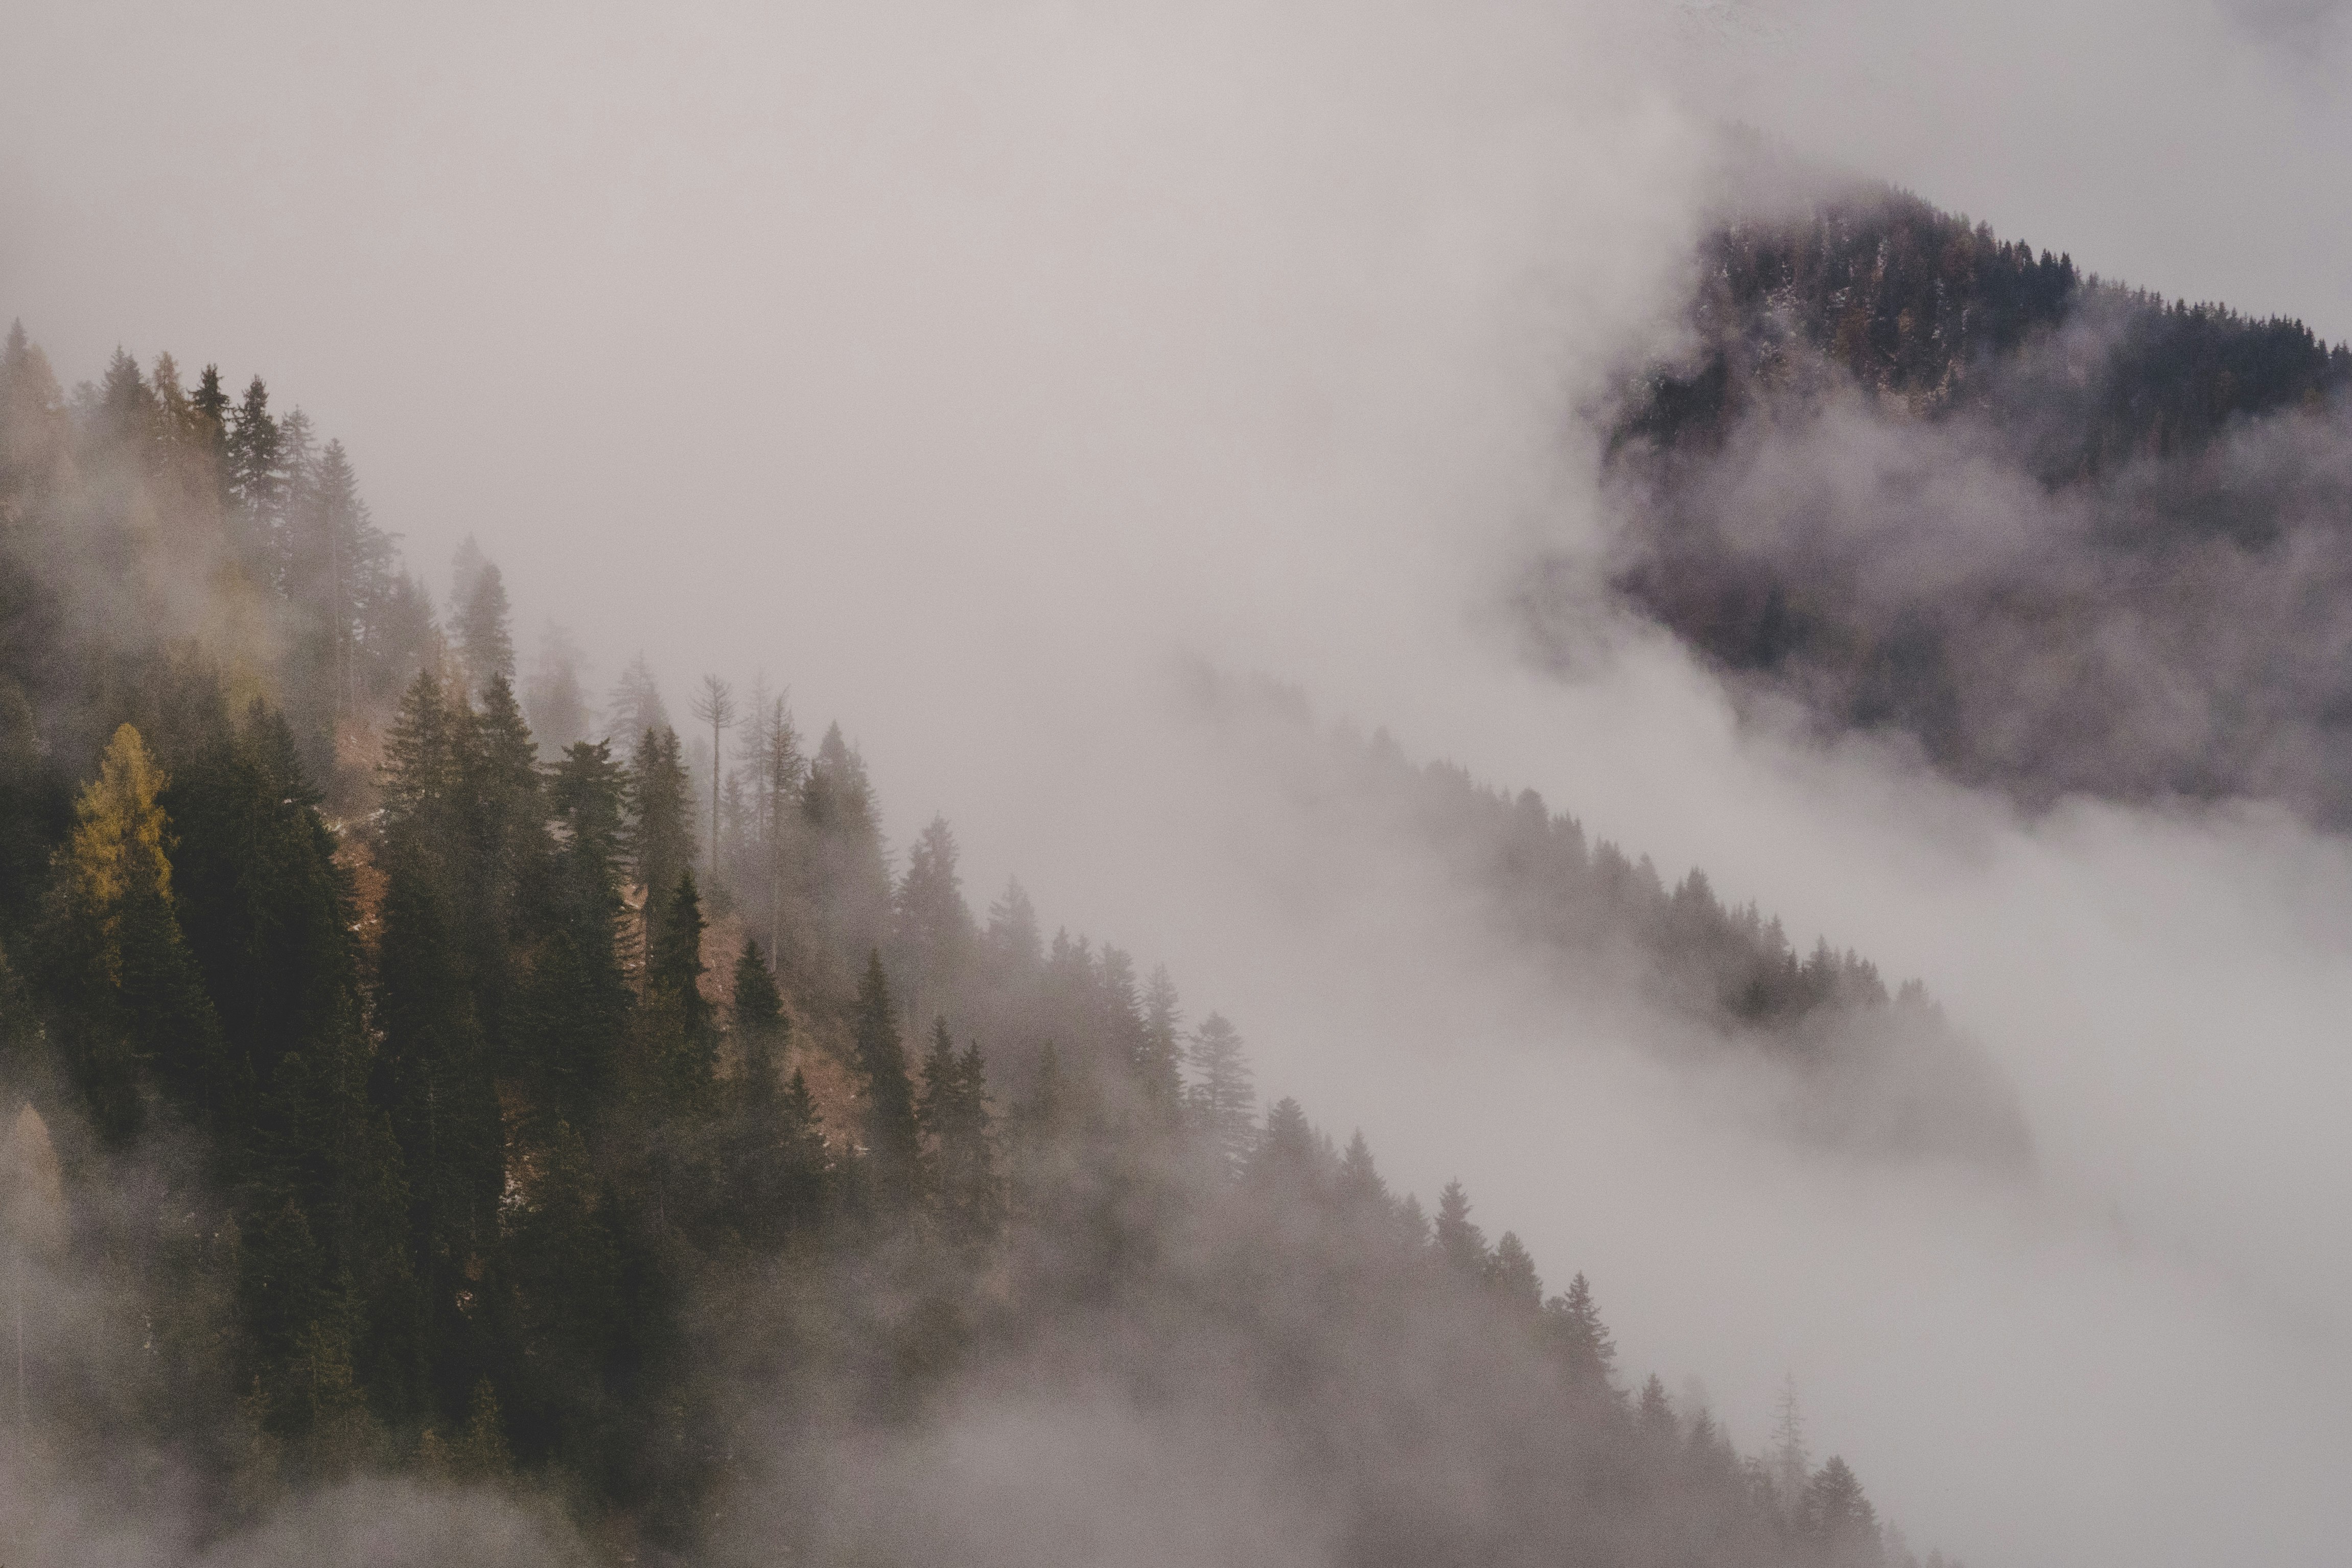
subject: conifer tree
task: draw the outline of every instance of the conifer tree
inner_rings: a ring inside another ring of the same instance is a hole
[[[1820,1555],[1826,1568],[1876,1568],[1883,1562],[1881,1536],[1875,1512],[1851,1468],[1840,1457],[1832,1456],[1804,1487],[1800,1511],[1800,1528]]]
[[[1571,1388],[1589,1397],[1617,1397],[1613,1378],[1615,1346],[1595,1307],[1588,1281],[1580,1271],[1564,1295],[1553,1297],[1546,1303],[1544,1321],[1547,1333]]]
[[[653,671],[642,651],[623,671],[607,701],[605,725],[611,734],[634,746],[635,738],[649,731],[666,731],[672,727]]]
[[[1383,1212],[1391,1200],[1388,1188],[1379,1173],[1369,1145],[1360,1128],[1354,1132],[1341,1159],[1336,1186],[1341,1204],[1359,1212]]]
[[[1240,1034],[1221,1014],[1213,1012],[1195,1030],[1189,1054],[1193,1078],[1190,1094],[1193,1114],[1211,1155],[1228,1174],[1240,1172],[1256,1140],[1255,1103],[1250,1071]]]
[[[691,791],[676,732],[667,728],[645,730],[637,743],[628,774],[631,819],[625,839],[635,879],[645,891],[646,952],[651,953],[660,920],[659,900],[667,897],[693,860],[695,841]]]
[[[452,632],[471,693],[479,696],[497,682],[512,682],[515,667],[509,601],[498,566],[486,560],[460,586],[461,595],[452,604]]]
[[[1004,894],[991,905],[986,934],[987,944],[998,968],[1022,979],[1033,976],[1042,965],[1044,956],[1041,930],[1032,902],[1016,877],[1009,881]]]
[[[700,982],[706,967],[699,952],[705,923],[693,872],[683,870],[666,902],[646,966],[644,1009],[648,1072],[657,1105],[669,1113],[695,1114],[710,1109],[718,1058],[718,1030],[713,1009],[701,992]]]
[[[1253,1185],[1298,1194],[1309,1193],[1315,1186],[1317,1148],[1313,1131],[1297,1100],[1286,1096],[1267,1110],[1263,1134],[1247,1158],[1247,1174]]]
[[[1669,1450],[1676,1437],[1676,1421],[1672,1404],[1662,1379],[1654,1372],[1644,1381],[1639,1394],[1636,1415],[1643,1438],[1654,1453],[1662,1455]]]
[[[875,1188],[886,1204],[903,1204],[915,1191],[919,1149],[919,1130],[896,1009],[877,949],[873,951],[860,984],[853,1017],[855,1061],[862,1078],[866,1100],[866,1150]]]
[[[910,1009],[942,1006],[961,980],[973,937],[971,917],[961,894],[955,838],[944,817],[935,817],[918,836],[908,852],[908,867],[895,894],[895,948]]]
[[[1530,1254],[1515,1233],[1507,1230],[1495,1248],[1485,1277],[1499,1297],[1516,1310],[1523,1310],[1531,1316],[1540,1310],[1542,1301],[1541,1282]]]
[[[809,831],[812,901],[830,936],[833,954],[846,967],[855,963],[855,955],[875,949],[887,939],[892,891],[875,800],[862,760],[845,741],[837,724],[829,727],[803,783],[803,820]]]
[[[540,933],[518,1003],[512,1038],[515,1063],[541,1112],[587,1128],[612,1091],[630,999],[617,946],[624,913],[621,871],[625,779],[604,741],[570,746],[547,779],[547,810],[559,830],[544,876],[534,891],[537,907],[529,924]]]
[[[233,413],[227,441],[229,486],[239,517],[247,559],[257,561],[272,557],[287,485],[278,423],[269,412],[268,390],[260,375],[254,376]]]
[[[188,395],[192,440],[209,465],[208,471],[220,503],[225,507],[229,500],[231,404],[216,364],[207,363],[202,370],[195,390]]]
[[[986,1095],[983,1063],[975,1041],[959,1057],[943,1018],[936,1022],[931,1045],[920,1070],[922,1086],[916,1103],[917,1122],[928,1144],[929,1189],[942,1228],[950,1242],[968,1250],[980,1249],[994,1239],[1002,1220],[1002,1195]]]
[[[1134,1074],[1144,1101],[1164,1119],[1171,1122],[1181,1103],[1182,1016],[1175,986],[1164,964],[1155,967],[1143,997],[1143,1030],[1138,1041]]]
[[[1439,1256],[1449,1268],[1466,1280],[1479,1280],[1486,1277],[1491,1256],[1482,1229],[1469,1218],[1471,1206],[1462,1184],[1454,1179],[1442,1190],[1434,1227],[1434,1242]]]
[[[582,656],[567,629],[550,621],[544,629],[531,674],[523,690],[523,703],[531,730],[538,739],[542,756],[552,759],[589,736],[591,721],[587,696],[580,677]]]

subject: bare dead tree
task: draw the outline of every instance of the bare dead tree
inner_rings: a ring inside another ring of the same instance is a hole
[[[705,674],[701,693],[690,704],[691,716],[710,725],[714,733],[711,768],[712,804],[709,822],[710,842],[710,886],[715,895],[719,872],[720,823],[719,819],[719,789],[723,770],[721,747],[722,732],[735,722],[736,713],[730,684],[716,675]]]

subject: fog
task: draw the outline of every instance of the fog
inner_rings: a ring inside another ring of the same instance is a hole
[[[1360,1124],[1401,1187],[1465,1180],[1489,1230],[1517,1229],[1550,1281],[1590,1273],[1630,1368],[1701,1385],[1744,1447],[1761,1442],[1773,1390],[1794,1375],[1821,1453],[1843,1452],[1911,1538],[1984,1563],[2322,1563],[2347,1538],[2352,1279],[2341,1024],[2352,995],[2352,850],[2255,808],[2162,815],[2077,802],[2028,821],[1859,742],[1819,752],[1742,722],[1703,671],[1595,596],[1574,674],[1535,668],[1506,610],[1515,568],[1538,554],[1597,560],[1609,528],[1578,413],[1628,359],[1668,346],[1725,112],[2135,280],[2352,330],[2344,212],[2311,198],[2342,138],[2341,97],[2296,77],[2342,43],[2341,8],[2086,7],[2033,50],[2002,4],[1899,23],[1864,7],[1136,4],[913,5],[641,18],[617,11],[420,6],[356,20],[259,5],[205,15],[97,4],[18,19],[0,87],[0,311],[21,313],[68,380],[96,373],[113,345],[252,371],[349,444],[377,516],[434,579],[469,533],[506,569],[525,649],[551,617],[590,651],[599,687],[643,649],[680,699],[704,669],[786,681],[804,727],[838,718],[866,756],[898,842],[938,810],[955,821],[980,899],[1017,871],[1046,916],[1171,966],[1192,1007],[1236,1019],[1268,1096],[1295,1092],[1337,1134]],[[2038,1145],[2034,1180],[1841,1157],[1776,1138],[1740,1113],[1741,1085],[1672,1069],[1459,936],[1439,873],[1408,851],[1334,866],[1256,758],[1184,714],[1177,673],[1187,660],[1294,683],[1317,707],[1545,798],[1676,876],[1686,869],[1928,987],[2017,1081]],[[2212,73],[2213,111],[2165,136],[2182,82]]]

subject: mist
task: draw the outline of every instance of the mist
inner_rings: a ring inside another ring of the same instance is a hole
[[[1853,10],[1297,5],[946,6],[679,16],[428,6],[358,21],[256,5],[225,17],[98,5],[25,19],[0,102],[0,308],[21,313],[70,380],[97,373],[112,344],[248,371],[350,444],[379,519],[433,580],[469,534],[506,570],[525,647],[552,618],[586,650],[598,693],[642,650],[677,708],[702,671],[783,682],[805,727],[839,719],[872,767],[896,843],[945,811],[982,899],[1018,873],[1046,917],[1167,964],[1249,1036],[1265,1097],[1294,1093],[1337,1135],[1360,1125],[1394,1183],[1424,1197],[1455,1176],[1554,1280],[1591,1275],[1633,1369],[1697,1385],[1745,1448],[1759,1444],[1784,1375],[1802,1390],[1816,1451],[1849,1456],[1911,1538],[1983,1563],[2325,1562],[2352,1525],[2340,1410],[2352,1387],[2341,1022],[2352,992],[2352,851],[2263,808],[2145,810],[2077,801],[2028,819],[1864,739],[1819,746],[1741,721],[1712,674],[1598,591],[1611,522],[1583,412],[1622,365],[1673,348],[1727,110],[2149,284],[2345,325],[2343,214],[2306,198],[2341,136],[2339,100],[2277,92],[2279,12],[2171,12],[2127,31],[2139,75],[2100,61],[2115,16],[2076,18],[2078,45],[2017,66],[1958,34],[2014,38],[2004,6],[1845,33]],[[1546,799],[1614,840],[1926,984],[2017,1085],[2037,1153],[2032,1177],[1854,1158],[1786,1140],[1742,1112],[1748,1086],[1645,1051],[1643,1030],[1463,938],[1444,873],[1409,845],[1350,845],[1339,864],[1262,757],[1186,712],[1180,674],[1192,662],[1295,685],[1318,711]],[[2248,125],[2200,152],[2184,198],[2143,134],[2199,49],[2230,39],[2225,101]],[[1509,604],[1517,572],[1540,556],[1592,574],[1570,674],[1530,660]],[[1029,1444],[1034,1414],[997,1400],[935,1443]],[[1887,141],[1893,101],[1944,78],[1914,57],[1950,47],[1970,68]],[[2288,18],[2338,49],[2341,10]],[[2060,136],[2081,162],[2037,174]]]

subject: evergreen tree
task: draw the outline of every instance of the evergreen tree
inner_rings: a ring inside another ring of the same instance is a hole
[[[1482,1229],[1469,1218],[1471,1205],[1462,1184],[1454,1179],[1442,1190],[1434,1229],[1434,1240],[1439,1258],[1464,1279],[1477,1280],[1485,1278],[1491,1258]]]
[[[646,1068],[656,1103],[669,1113],[695,1114],[709,1109],[716,1080],[718,1031],[714,1011],[699,988],[705,967],[699,951],[706,924],[693,872],[682,870],[665,904],[646,967],[643,1015],[646,1026]]]
[[[246,558],[258,561],[272,557],[288,481],[283,463],[278,422],[269,413],[268,389],[258,374],[252,379],[232,416],[227,440],[229,488],[236,507]]]
[[[990,908],[986,940],[997,968],[1019,977],[1031,977],[1043,966],[1044,954],[1041,930],[1033,904],[1017,879],[1009,880],[1005,893]]]
[[[614,737],[635,737],[650,731],[666,731],[672,727],[653,671],[642,652],[624,670],[607,701],[605,725]]]
[[[1662,1379],[1654,1373],[1645,1379],[1639,1393],[1636,1412],[1639,1431],[1653,1453],[1662,1455],[1668,1452],[1677,1437],[1677,1425],[1672,1404]]]
[[[894,947],[910,1009],[943,1006],[961,982],[973,940],[972,919],[961,895],[955,838],[944,817],[935,817],[916,839],[908,852],[908,868],[896,892]]]
[[[1541,1309],[1542,1285],[1530,1254],[1514,1232],[1507,1231],[1496,1245],[1486,1273],[1487,1281],[1504,1301],[1532,1315]]]
[[[887,939],[892,888],[875,800],[861,758],[846,744],[837,724],[829,727],[804,781],[803,809],[810,841],[811,900],[830,938],[831,954],[845,966]]]
[[[1360,1128],[1354,1132],[1341,1159],[1337,1180],[1337,1194],[1345,1206],[1360,1212],[1385,1212],[1391,1200],[1385,1182],[1381,1176],[1364,1134]]]
[[[230,458],[231,401],[223,385],[217,365],[209,363],[203,368],[196,389],[188,396],[190,441],[203,460],[215,504],[225,508],[232,498]]]
[[[1299,1195],[1310,1194],[1317,1186],[1317,1146],[1314,1133],[1298,1101],[1286,1095],[1267,1111],[1263,1132],[1247,1158],[1246,1173],[1252,1186]]]
[[[1804,1487],[1800,1512],[1801,1530],[1820,1554],[1825,1568],[1877,1568],[1885,1562],[1876,1514],[1849,1465],[1833,1455]]]
[[[922,1086],[916,1103],[916,1119],[928,1145],[929,1191],[944,1234],[952,1244],[974,1253],[994,1240],[1003,1221],[1003,1199],[985,1086],[984,1067],[976,1041],[958,1056],[943,1019],[937,1021],[930,1049],[920,1068]]]
[[[412,684],[385,741],[381,833],[383,875],[374,1015],[381,1039],[373,1068],[373,1095],[388,1116],[409,1180],[409,1250],[423,1304],[417,1362],[438,1408],[452,1414],[478,1374],[485,1333],[478,1281],[495,1265],[499,1251],[498,1212],[506,1184],[507,1151],[489,1051],[478,1014],[468,937],[482,929],[465,909],[469,867],[482,828],[467,783],[483,767],[470,753],[471,715],[446,701],[438,679],[428,670]]]
[[[583,656],[566,629],[550,621],[543,632],[533,671],[523,690],[523,701],[530,726],[539,741],[542,756],[551,759],[588,736],[591,723],[587,696],[579,674]]]
[[[1587,1278],[1579,1271],[1564,1295],[1553,1297],[1545,1305],[1545,1324],[1549,1338],[1571,1389],[1593,1398],[1616,1398],[1613,1378],[1615,1346],[1595,1307]]]
[[[646,949],[649,954],[657,936],[660,915],[656,901],[676,888],[679,876],[693,863],[695,841],[691,789],[676,732],[667,728],[645,730],[637,743],[628,773],[630,818],[626,841],[631,863],[645,895]]]
[[[1213,1158],[1228,1173],[1237,1173],[1248,1158],[1256,1139],[1255,1103],[1250,1071],[1239,1032],[1221,1014],[1212,1012],[1195,1030],[1189,1055],[1193,1079],[1190,1092],[1193,1114]]]
[[[547,810],[558,830],[529,924],[541,934],[528,964],[515,1017],[511,1051],[539,1111],[588,1128],[616,1084],[615,1072],[630,998],[617,946],[625,912],[621,889],[625,779],[604,741],[570,746],[546,779]]]
[[[1143,1029],[1138,1042],[1133,1071],[1144,1101],[1164,1120],[1171,1122],[1181,1103],[1182,1017],[1174,983],[1164,965],[1155,967],[1143,998]]]
[[[478,570],[462,579],[452,602],[452,632],[470,691],[478,696],[498,682],[512,682],[515,667],[509,601],[498,566],[484,559]]]
[[[854,1053],[866,1099],[866,1154],[875,1189],[886,1205],[903,1204],[915,1191],[919,1151],[919,1131],[896,1009],[877,950],[872,952],[858,990],[853,1016]]]

